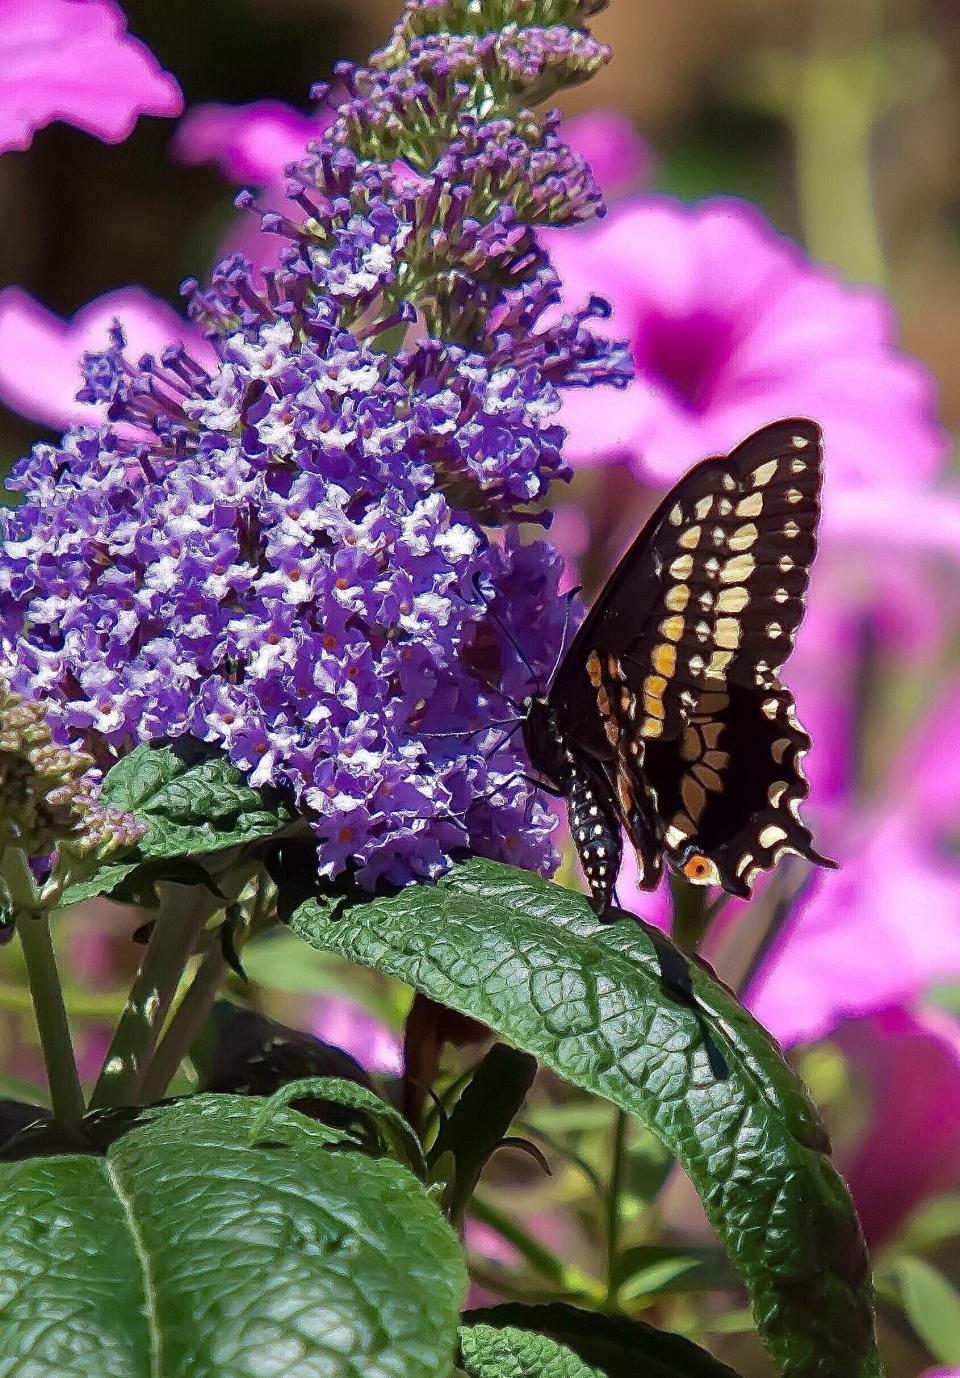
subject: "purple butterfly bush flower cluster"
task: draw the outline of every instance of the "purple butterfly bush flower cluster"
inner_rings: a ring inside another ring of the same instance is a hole
[[[582,222],[602,204],[585,162],[561,141],[555,116],[506,115],[507,102],[543,93],[592,70],[604,53],[585,33],[556,26],[500,36],[399,35],[371,69],[339,69],[347,99],[293,174],[286,196],[301,216],[265,209],[261,228],[282,241],[277,268],[259,268],[239,254],[221,261],[206,286],[188,283],[189,311],[213,350],[204,357],[180,344],[132,360],[117,326],[105,350],[85,356],[81,403],[107,405],[108,424],[70,429],[59,445],[38,444],[9,480],[24,500],[5,517],[0,570],[1,668],[18,694],[44,700],[57,740],[89,750],[102,770],[138,742],[191,735],[225,752],[254,785],[279,788],[314,824],[321,875],[350,868],[364,885],[436,874],[464,849],[545,871],[553,865],[552,818],[523,776],[520,750],[503,736],[515,701],[548,676],[562,637],[561,561],[548,541],[526,538],[553,481],[565,478],[558,388],[628,381],[628,353],[587,327],[607,309],[594,298],[573,314],[558,314],[559,281],[535,237],[537,226]],[[410,12],[436,19],[444,7],[413,5]]]

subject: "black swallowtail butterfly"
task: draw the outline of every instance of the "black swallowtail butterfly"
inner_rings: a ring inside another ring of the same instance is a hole
[[[695,885],[719,885],[734,895],[749,897],[756,876],[790,851],[826,867],[836,865],[816,852],[798,810],[809,789],[800,762],[812,743],[796,717],[793,697],[776,676],[791,650],[802,615],[815,541],[822,476],[821,431],[810,419],[788,419],[766,426],[736,447],[728,457],[704,459],[669,492],[612,575],[563,658],[547,694],[528,700],[522,731],[530,762],[567,801],[571,831],[597,913],[607,910],[622,857],[621,822],[637,851],[642,886],[652,888],[661,877],[663,862]]]

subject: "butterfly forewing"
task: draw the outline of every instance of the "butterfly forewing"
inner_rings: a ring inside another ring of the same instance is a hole
[[[560,666],[547,700],[561,737],[573,749],[601,762],[615,805],[641,858],[641,883],[652,884],[659,875],[662,851],[691,881],[722,884],[735,893],[748,893],[756,871],[770,866],[785,849],[819,860],[797,811],[807,789],[799,761],[810,745],[776,672],[789,655],[803,612],[819,512],[822,465],[820,428],[807,419],[776,422],[747,439],[728,456],[697,464],[664,499],[602,591]]]

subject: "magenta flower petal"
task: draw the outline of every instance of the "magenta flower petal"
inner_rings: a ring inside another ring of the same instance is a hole
[[[126,32],[126,16],[114,0],[0,0],[0,152],[28,149],[35,132],[55,120],[63,120],[107,142],[119,142],[129,136],[140,114],[178,116],[184,104],[176,78],[162,69],[149,48]]]
[[[335,995],[327,995],[315,1002],[310,1027],[316,1037],[341,1049],[357,1059],[367,1070],[392,1075],[400,1075],[402,1071],[402,1051],[399,1038],[379,1020],[370,1015],[362,1006],[346,997]]]
[[[909,1002],[936,981],[955,978],[960,970],[960,860],[941,851],[929,834],[923,818],[905,810],[860,822],[856,835],[838,847],[828,827],[821,826],[821,842],[843,862],[840,872],[816,874],[785,935],[753,986],[748,1002],[753,1013],[785,1045],[827,1036],[843,1019],[862,1017],[891,1005]]]
[[[104,348],[109,326],[115,318],[121,319],[133,358],[147,352],[160,352],[171,340],[181,339],[203,361],[212,359],[212,352],[195,327],[183,320],[171,306],[136,286],[125,286],[88,302],[68,322],[53,314],[17,286],[0,290],[0,399],[13,410],[39,422],[58,427],[76,423],[99,424],[103,419],[105,406],[76,402],[76,395],[82,383],[79,363],[82,353]]]
[[[581,465],[627,459],[637,476],[658,486],[672,481],[704,455],[728,450],[748,432],[782,415],[814,415],[824,428],[829,495],[869,486],[917,488],[941,471],[947,452],[946,436],[936,421],[936,388],[929,373],[895,348],[895,318],[882,293],[851,287],[829,271],[810,262],[795,243],[777,233],[755,208],[731,199],[715,199],[690,207],[661,196],[632,197],[614,206],[603,224],[549,239],[569,304],[596,290],[614,304],[614,318],[597,330],[631,339],[637,379],[625,393],[602,401],[573,393],[565,402],[561,418],[570,431],[570,455]]]
[[[655,157],[652,147],[637,133],[630,119],[614,111],[601,109],[586,112],[565,122],[562,128],[563,136],[572,148],[589,162],[595,178],[606,198],[612,198],[625,192],[636,190],[649,182],[655,168]]]
[[[845,1023],[837,1031],[833,1039],[853,1064],[858,1084],[868,1086],[873,1110],[868,1129],[851,1153],[840,1152],[840,1165],[851,1186],[868,1241],[874,1244],[889,1236],[909,1212],[926,1199],[953,1187],[960,1176],[960,1027],[946,1015],[928,1010],[916,1014],[892,1007],[867,1020]]]
[[[172,157],[185,164],[215,163],[226,179],[261,187],[282,184],[284,167],[302,157],[307,144],[330,123],[329,111],[316,115],[306,115],[280,101],[262,100],[250,104],[234,106],[216,103],[200,104],[189,109],[179,123],[171,145]]]

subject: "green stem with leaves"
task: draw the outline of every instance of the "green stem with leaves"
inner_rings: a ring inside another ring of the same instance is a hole
[[[77,1125],[82,1118],[85,1108],[51,935],[49,911],[42,907],[36,885],[26,859],[18,848],[8,848],[3,855],[2,872],[15,912],[15,923],[22,947],[54,1114],[65,1125]]]

